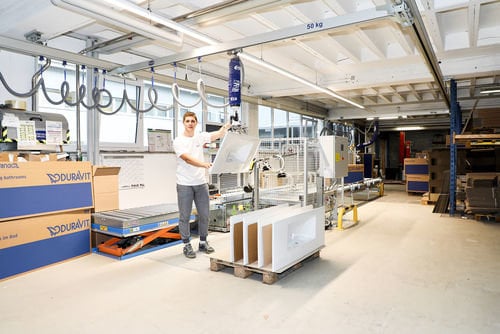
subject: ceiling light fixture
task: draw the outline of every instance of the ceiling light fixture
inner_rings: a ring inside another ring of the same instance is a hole
[[[220,42],[210,37],[200,33],[183,25],[159,15],[153,13],[141,7],[124,0],[104,0],[104,2],[116,7],[147,19],[185,34],[195,39],[210,45],[214,45],[220,43]],[[329,89],[321,87],[292,73],[265,61],[246,53],[240,52],[238,55],[242,58],[252,62],[257,65],[268,69],[285,76],[304,85],[331,96],[338,100],[342,101],[361,109],[365,109],[365,107],[339,95]],[[87,6],[94,6],[87,1],[73,0],[50,0],[53,2],[62,3],[69,3],[80,8]],[[101,8],[101,12],[110,12],[105,8]],[[162,30],[153,26],[145,25],[151,28]],[[129,19],[128,16],[125,16],[124,22]],[[129,29],[132,31],[137,31],[132,28]]]
[[[166,31],[138,20],[134,20],[133,18],[114,11],[110,11],[108,7],[101,6],[91,2],[82,0],[51,0],[52,4],[58,7],[66,9],[97,20],[106,22],[126,31],[133,31],[145,37],[155,40],[162,40],[179,45],[182,43],[182,37],[174,33]]]
[[[424,130],[424,127],[420,126],[408,126],[404,127],[396,127],[395,130],[398,131],[411,131]]]
[[[487,94],[496,93],[500,93],[500,89],[488,89],[486,90],[480,91],[481,94]]]
[[[208,44],[217,44],[218,42],[214,39],[202,34],[183,25],[152,12],[139,6],[133,4],[127,1],[119,0],[105,0],[103,1],[111,5],[142,17],[144,18],[178,31],[198,40]]]
[[[349,100],[341,96],[326,88],[321,87],[311,82],[281,68],[275,66],[252,55],[242,52],[237,54],[241,58],[268,69],[287,77],[304,85],[312,88],[321,92],[329,95],[337,99],[352,105],[356,107],[361,109],[365,109],[365,107],[359,104]]]

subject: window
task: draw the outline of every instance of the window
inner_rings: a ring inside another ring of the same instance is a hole
[[[302,136],[312,138],[317,137],[318,130],[317,127],[317,120],[309,117],[302,116],[302,128],[301,126],[302,132]]]
[[[163,84],[155,83],[154,88],[157,93],[157,100],[156,105],[160,107],[162,110],[155,108],[143,114],[144,128],[143,134],[144,143],[147,143],[147,130],[150,129],[173,130],[174,118],[174,109],[173,104],[174,102],[171,87]],[[151,105],[148,92],[151,87],[151,83],[145,83],[144,88],[144,104],[143,109],[148,109]],[[151,93],[151,101],[154,101],[154,93]]]
[[[219,107],[213,107],[207,104],[207,112],[208,116],[207,122],[216,123],[220,123],[224,124],[230,120],[227,120],[225,115],[227,107],[217,108]],[[207,93],[207,99],[210,104],[214,106],[223,106],[225,103],[225,98],[221,96],[212,95]]]
[[[273,137],[272,130],[272,109],[269,107],[263,106],[259,106],[258,108],[258,112],[259,136],[261,138],[271,138]]]
[[[75,66],[71,65],[63,66],[61,62],[52,61],[50,67],[43,73],[42,77],[44,81],[49,98],[53,101],[59,101],[62,99],[61,94],[61,84],[66,80],[69,85],[69,98],[72,103],[76,102],[76,85]],[[69,142],[75,144],[77,136],[77,117],[76,106],[72,107],[65,103],[62,103],[58,105],[51,104],[45,97],[40,87],[38,94],[38,110],[41,112],[55,113],[63,115],[68,122],[69,136]],[[87,136],[87,130],[85,121],[81,123],[81,138],[82,144],[86,144]],[[86,120],[86,109],[81,107],[81,114],[80,119],[82,120]],[[82,79],[80,79],[80,84],[82,84]]]
[[[99,132],[100,142],[109,145],[110,143],[128,146],[131,145],[136,145],[136,134],[138,126],[137,119],[137,113],[132,109],[138,108],[139,104],[138,98],[141,87],[135,82],[130,82],[116,81],[115,79],[108,78],[102,81],[104,88],[110,92],[112,99],[111,105],[107,108],[103,108],[104,112],[110,113],[117,110],[120,106],[124,97],[124,89],[126,89],[128,99],[133,108],[125,100],[118,112],[112,115],[105,115],[99,112]],[[68,97],[72,103],[76,103],[76,72],[75,65],[69,65],[63,66],[61,62],[56,61],[52,61],[51,66],[43,73],[43,77],[49,97],[54,101],[61,101],[61,85],[65,80],[68,82],[70,92]],[[45,97],[43,93],[39,90],[39,110],[43,112],[60,113],[67,119],[70,133],[70,143],[76,144],[77,124],[77,108],[64,103],[57,105],[51,104]],[[80,131],[80,136],[82,145],[86,145],[87,141],[87,109],[82,105],[80,105],[80,118],[81,122]],[[87,70],[80,70],[80,85],[87,85],[88,79]],[[100,103],[105,104],[108,98],[107,94],[102,94]],[[97,85],[103,77],[95,78]],[[87,102],[87,96],[83,101],[88,104],[93,102]]]
[[[273,128],[274,138],[287,138],[287,133],[288,125],[287,118],[288,114],[286,111],[279,109],[274,109],[273,122]]]
[[[288,134],[289,138],[297,138],[301,137],[301,115],[299,114],[290,112],[289,115],[289,123]]]
[[[106,115],[101,113],[100,118],[100,142],[110,143],[131,144],[136,144],[137,126],[137,114],[134,108],[139,108],[138,98],[139,98],[140,87],[136,85],[125,82],[119,82],[111,80],[106,80],[105,88],[111,93],[112,99],[112,103],[109,107],[105,109],[105,112],[113,112],[117,110],[119,111],[112,115]],[[126,89],[127,96],[123,93]],[[124,100],[125,97],[129,100]]]
[[[318,129],[318,124],[323,125],[322,121],[318,119],[279,109],[263,106],[259,106],[259,138],[293,138],[304,137],[317,138],[321,129]]]

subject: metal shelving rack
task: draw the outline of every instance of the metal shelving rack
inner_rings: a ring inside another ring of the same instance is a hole
[[[455,135],[461,133],[461,111],[460,106],[457,100],[457,85],[455,80],[451,78],[450,83],[450,154],[450,166],[449,211],[450,216],[454,216],[456,209],[456,188],[457,166],[457,145],[455,141]]]

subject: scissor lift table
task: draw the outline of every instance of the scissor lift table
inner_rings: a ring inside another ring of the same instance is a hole
[[[92,214],[92,230],[101,233],[114,237],[97,246],[97,252],[109,255],[123,259],[161,248],[171,246],[181,242],[181,236],[177,231],[173,231],[178,225],[178,209],[177,204],[162,204],[121,210],[104,211]],[[151,248],[151,243],[159,238],[166,239],[157,246]],[[190,219],[194,219],[193,215]]]

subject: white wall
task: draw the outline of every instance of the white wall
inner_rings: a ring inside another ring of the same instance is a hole
[[[176,179],[175,175],[176,165],[175,154],[171,153],[141,153],[144,157],[144,188],[136,189],[119,190],[119,209],[125,209],[167,203],[177,203],[176,186]]]
[[[19,93],[25,93],[31,90],[31,79],[34,73],[36,72],[34,62],[34,58],[30,56],[26,56],[1,50],[0,51],[0,71],[8,85],[14,90]],[[4,104],[6,100],[18,100],[25,101],[26,103],[27,110],[31,110],[31,98],[20,98],[10,94],[1,83],[0,86],[0,104]]]

